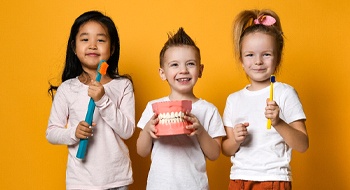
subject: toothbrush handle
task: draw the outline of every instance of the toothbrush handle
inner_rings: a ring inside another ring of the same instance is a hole
[[[76,157],[82,159],[84,159],[86,152],[88,143],[88,139],[80,139],[79,146]],[[94,112],[95,106],[95,104],[92,98],[91,97],[89,103],[88,107],[88,110],[86,115],[85,120],[91,127],[92,124],[92,120]]]
[[[270,86],[270,95],[269,100],[272,101],[273,99],[273,83],[271,83]],[[271,124],[272,126],[271,122],[271,119],[268,119],[267,124],[267,129],[271,129]]]
[[[80,139],[78,151],[77,152],[76,157],[80,159],[84,159],[85,157],[86,152],[88,143],[88,139]],[[95,108],[95,103],[93,99],[91,97],[89,103],[87,113],[85,118],[85,122],[87,122],[90,126],[92,125],[92,121]],[[101,74],[98,72],[96,77],[96,81],[100,82],[101,78]]]
[[[267,124],[267,129],[271,129],[271,119],[268,119]]]

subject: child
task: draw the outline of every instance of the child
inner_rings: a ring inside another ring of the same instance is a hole
[[[223,119],[227,134],[227,138],[223,140],[222,148],[224,154],[231,157],[232,166],[231,168],[229,190],[243,189],[245,190],[252,189],[256,190],[265,189],[291,189],[291,172],[290,167],[291,153],[292,149],[302,152],[306,151],[309,145],[305,122],[306,118],[301,103],[295,90],[290,86],[286,84],[278,82],[274,82],[274,97],[273,101],[268,99],[269,95],[270,76],[276,73],[280,65],[283,47],[283,34],[279,18],[276,13],[270,10],[248,10],[240,13],[235,20],[234,29],[234,42],[236,54],[240,61],[246,74],[250,80],[250,84],[243,89],[230,95],[227,99],[226,105],[223,116]],[[271,129],[267,129],[267,119],[271,119],[272,125]]]
[[[58,88],[54,98],[45,138],[51,143],[68,145],[68,160],[66,172],[66,189],[102,189],[127,190],[129,184],[133,183],[131,164],[128,148],[123,140],[131,137],[135,128],[135,105],[133,88],[131,80],[126,76],[118,75],[118,64],[120,47],[118,33],[114,23],[110,18],[97,11],[89,11],[79,16],[75,21],[71,29],[70,36],[68,41],[65,66],[62,76],[62,83]],[[89,138],[85,160],[76,158],[79,139]],[[101,82],[94,81],[98,64],[101,60],[107,60],[108,65],[107,74],[102,76]],[[96,107],[91,127],[84,121],[86,114],[90,97],[94,100]],[[53,92],[57,87],[51,85],[49,92]]]
[[[204,68],[201,62],[199,49],[191,38],[190,38],[181,27],[175,35],[169,35],[169,39],[165,44],[160,53],[160,66],[159,73],[162,80],[167,80],[171,90],[170,95],[156,100],[150,101],[145,109],[137,126],[142,129],[137,140],[137,151],[140,156],[145,157],[152,153],[151,157],[152,162],[148,176],[147,186],[147,190],[179,189],[194,190],[209,189],[208,180],[206,172],[206,157],[210,160],[215,160],[220,156],[221,142],[221,137],[226,135],[221,118],[216,107],[212,104],[195,96],[193,89],[197,81],[201,76]],[[186,113],[184,119],[193,124],[186,128],[194,130],[190,135],[179,135],[158,137],[154,134],[157,132],[155,126],[159,121],[158,115],[154,114],[151,105],[156,102],[170,101],[173,100],[192,100],[192,109],[191,113]]]

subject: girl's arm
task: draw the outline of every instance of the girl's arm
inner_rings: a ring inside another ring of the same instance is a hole
[[[234,134],[233,129],[232,127],[226,127],[225,125],[226,133],[227,137],[224,137],[222,145],[222,151],[225,156],[233,156],[238,150],[240,146],[240,143],[237,143],[234,138]]]
[[[67,100],[64,94],[64,87],[59,87],[55,95],[50,114],[49,119],[48,126],[46,132],[46,137],[48,141],[52,144],[56,144],[73,145],[79,142],[79,139],[75,136],[76,126],[71,126],[67,128],[66,128],[68,120],[69,115],[68,111],[68,107]]]
[[[288,125],[287,123],[282,120],[278,120],[280,121],[276,124],[272,123],[273,126],[276,130],[283,138],[288,145],[289,146],[293,149],[299,152],[304,152],[308,149],[309,145],[309,141],[307,131],[306,132],[305,120],[298,120],[293,122]]]
[[[137,152],[140,156],[144,157],[148,156],[151,152],[153,144],[153,138],[158,138],[155,134],[156,131],[155,126],[158,122],[159,121],[156,114],[154,114],[150,120],[140,132],[139,136],[137,140]]]
[[[299,152],[304,152],[308,149],[309,145],[309,141],[305,123],[305,119],[299,120],[297,120],[289,124],[287,124],[284,120],[280,119],[279,115],[280,109],[276,102],[274,101],[268,101],[267,99],[267,104],[265,114],[266,118],[267,118],[271,119],[272,125],[276,130],[283,138],[286,143],[293,149]]]
[[[242,142],[244,142],[244,141],[248,134],[248,132],[246,128],[249,126],[249,123],[242,123],[241,124],[237,124],[234,128],[230,127],[225,127],[227,136],[224,139],[222,145],[222,150],[224,155],[229,156],[233,156],[239,149]]]
[[[135,102],[133,88],[131,83],[129,80],[125,80],[125,85],[123,89],[118,88],[120,91],[118,99],[113,102],[106,94],[99,100],[95,102],[97,108],[103,119],[114,131],[117,135],[124,139],[130,138],[134,132],[135,128]],[[121,81],[119,84],[120,85],[124,84]]]
[[[64,145],[73,145],[78,143],[80,141],[79,140],[75,135],[75,131],[76,127],[71,127],[67,128],[66,129],[65,124],[61,123],[59,124],[52,120],[51,115],[53,118],[53,113],[51,113],[50,119],[48,127],[46,131],[46,138],[51,144]]]

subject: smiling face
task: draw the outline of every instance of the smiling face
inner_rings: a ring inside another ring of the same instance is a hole
[[[89,21],[81,26],[77,35],[76,34],[75,47],[75,52],[82,65],[83,69],[87,72],[90,70],[96,70],[99,62],[102,60],[108,60],[111,54],[111,49],[110,40],[107,29],[99,23],[95,21]]]
[[[160,76],[163,80],[167,80],[171,88],[171,96],[176,96],[180,97],[185,95],[186,96],[193,96],[193,88],[196,83],[198,79],[201,75],[203,70],[203,66],[201,65],[198,53],[194,47],[189,46],[185,45],[179,46],[174,46],[167,49],[164,55],[162,66],[159,70]]]
[[[251,33],[245,36],[244,37],[242,42],[241,59],[242,65],[246,73],[250,79],[251,84],[251,88],[257,90],[265,87],[270,84],[270,77],[275,71],[277,63],[276,49],[275,42],[274,38],[272,36],[259,32]]]

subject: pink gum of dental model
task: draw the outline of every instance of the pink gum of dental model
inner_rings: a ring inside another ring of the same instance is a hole
[[[156,126],[157,131],[156,135],[159,136],[177,135],[182,134],[189,134],[193,131],[185,128],[189,125],[192,124],[181,117],[178,114],[177,118],[167,118],[165,122],[161,122],[161,118],[158,124]],[[182,100],[180,101],[171,101],[159,102],[152,104],[152,108],[154,113],[158,114],[158,119],[160,116],[160,114],[164,115],[168,115],[170,116],[175,113],[180,114],[178,113],[183,113],[190,112],[192,108],[192,101],[188,100]]]

